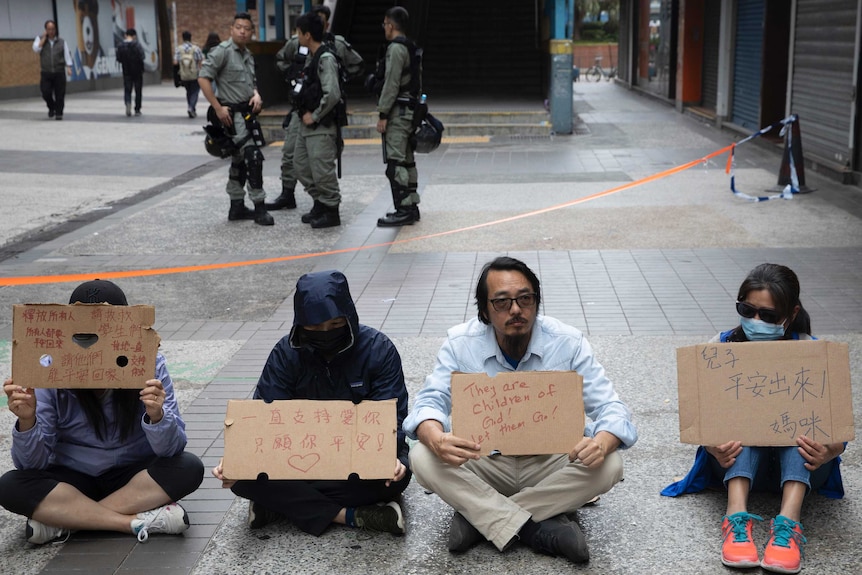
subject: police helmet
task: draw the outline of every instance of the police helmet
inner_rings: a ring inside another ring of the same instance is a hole
[[[415,153],[430,153],[437,149],[440,145],[444,128],[442,123],[429,113],[428,113],[417,130],[414,136],[416,144]]]
[[[210,155],[220,158],[226,158],[232,154],[235,147],[231,138],[226,134],[221,126],[206,125],[204,129],[206,133],[204,141],[205,148]]]

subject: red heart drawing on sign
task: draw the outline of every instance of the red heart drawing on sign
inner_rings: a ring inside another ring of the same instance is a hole
[[[288,465],[293,468],[305,473],[306,473],[320,461],[320,454],[312,453],[305,456],[297,455],[293,455],[288,458]]]

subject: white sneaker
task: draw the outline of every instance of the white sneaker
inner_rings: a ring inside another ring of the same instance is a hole
[[[132,519],[131,526],[139,541],[146,542],[150,533],[177,534],[184,532],[189,527],[189,520],[186,511],[178,503],[171,503],[149,511],[138,513],[136,519]]]
[[[53,541],[65,538],[67,540],[71,532],[70,530],[46,525],[32,519],[28,519],[26,524],[25,533],[26,538],[29,543],[41,545]]]

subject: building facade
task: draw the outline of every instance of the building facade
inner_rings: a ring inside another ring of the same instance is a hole
[[[717,125],[748,134],[794,113],[799,115],[806,160],[815,168],[836,175],[846,182],[856,182],[862,169],[860,146],[860,98],[856,91],[860,74],[860,37],[862,33],[862,0],[621,0],[620,81],[635,89],[642,90],[672,103],[679,111],[689,111],[705,117]]]

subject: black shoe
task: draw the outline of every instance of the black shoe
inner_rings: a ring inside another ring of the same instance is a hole
[[[255,223],[260,225],[269,226],[274,225],[274,219],[267,211],[264,202],[260,201],[261,202],[255,202],[254,219]]]
[[[400,207],[392,214],[378,219],[377,224],[378,227],[394,227],[407,225],[411,225],[419,220],[418,213],[418,207],[414,205]]]
[[[321,203],[319,201],[315,200],[311,209],[308,213],[302,215],[301,219],[302,223],[310,224],[313,220],[319,217],[323,212],[325,206]]]
[[[136,118],[137,116],[141,116],[141,111],[139,110],[135,110],[134,116],[135,114]]]
[[[589,561],[589,553],[586,540],[579,526],[564,515],[558,516],[539,522],[539,527],[532,539],[531,546],[537,552],[555,556],[566,557],[571,563],[584,563]]]
[[[231,200],[231,204],[228,216],[228,221],[247,220],[252,220],[256,218],[255,212],[246,207],[243,200]]]
[[[463,553],[486,538],[459,512],[455,512],[451,520],[449,528],[448,551],[455,553]]]
[[[269,524],[278,522],[283,520],[284,516],[276,512],[272,511],[253,501],[249,501],[249,506],[247,524],[250,529],[257,529]]]
[[[189,118],[194,118],[196,115],[194,111],[192,110],[187,110],[187,114]]]
[[[339,211],[339,207],[337,206],[331,207],[323,205],[323,210],[321,214],[310,222],[311,227],[316,229],[340,226],[341,225]]]
[[[277,210],[285,208],[288,209],[294,209],[297,207],[294,190],[292,189],[283,189],[281,195],[272,203],[266,203],[265,206],[267,210]]]
[[[62,114],[58,114],[55,116],[55,120],[60,121],[64,120],[63,119],[63,115]]]
[[[55,110],[51,109],[50,109],[48,113],[48,117],[51,118],[53,118],[55,115]]]
[[[412,208],[413,208],[415,212],[415,221],[420,221],[421,218],[419,210],[418,205],[415,205],[411,206],[406,206]],[[386,213],[386,217],[392,217],[397,213],[394,211],[392,212],[388,212]]]
[[[356,527],[367,530],[391,533],[397,535],[405,534],[405,526],[402,512],[398,502],[392,501],[385,504],[362,506],[356,508],[354,519]]]

